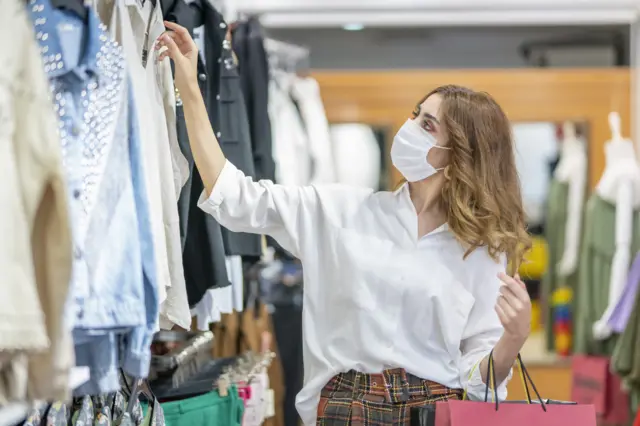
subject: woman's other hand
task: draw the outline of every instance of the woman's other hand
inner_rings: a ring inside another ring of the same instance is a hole
[[[496,311],[505,331],[505,337],[524,344],[529,335],[531,327],[531,301],[527,291],[526,286],[519,276],[511,277],[504,273],[500,273],[498,276],[503,283],[500,289],[500,293],[495,308]]]
[[[187,29],[173,22],[164,21],[164,25],[168,30],[163,33],[158,39],[155,49],[159,50],[166,46],[166,49],[159,54],[158,61],[161,61],[168,57],[172,59],[175,66],[174,81],[178,91],[185,92],[192,87],[197,86],[197,67],[198,51],[197,46]]]

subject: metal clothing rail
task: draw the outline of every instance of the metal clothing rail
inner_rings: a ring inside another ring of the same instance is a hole
[[[291,56],[298,58],[306,58],[309,54],[309,49],[301,46],[290,43],[269,38],[266,38],[264,42],[265,48],[268,54]]]
[[[271,67],[277,69],[283,69],[287,71],[294,71],[300,68],[309,68],[309,59],[310,53],[308,48],[294,44],[269,38],[265,38],[264,45]]]

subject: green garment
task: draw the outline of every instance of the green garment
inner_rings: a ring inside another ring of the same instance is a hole
[[[183,400],[161,403],[161,406],[164,412],[164,417],[166,426],[241,426],[244,409],[244,405],[235,386],[230,386],[226,397],[221,397],[216,390],[200,396],[189,398]]]
[[[576,310],[574,317],[574,352],[582,354],[608,356],[612,356],[617,340],[617,335],[603,341],[598,341],[593,338],[592,329],[594,323],[602,317],[608,305],[612,261],[615,253],[615,221],[616,209],[615,205],[602,199],[598,194],[593,194],[588,201],[586,207],[583,239],[580,256],[577,287],[574,295]],[[637,211],[633,217],[631,253],[636,253],[640,247],[640,239],[637,232],[639,219]]]
[[[553,328],[554,322],[553,315],[552,296],[557,289],[566,286],[570,288],[575,292],[578,272],[576,271],[565,277],[558,276],[557,266],[564,253],[566,226],[568,214],[569,183],[555,180],[551,181],[549,190],[545,228],[545,237],[548,247],[548,256],[547,269],[542,279],[541,294],[544,301],[543,311],[547,350],[553,352],[555,351],[555,341]],[[576,311],[572,307],[572,312]]]
[[[635,412],[640,403],[640,292],[638,292],[635,299],[635,303],[627,324],[623,332],[619,337],[611,361],[613,371],[622,378],[624,385],[630,390],[632,411]]]

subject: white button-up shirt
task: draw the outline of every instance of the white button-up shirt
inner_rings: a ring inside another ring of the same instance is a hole
[[[437,382],[451,388],[467,388],[472,398],[484,398],[484,386],[476,366],[491,350],[504,331],[493,308],[501,285],[497,274],[505,269],[504,262],[498,263],[491,259],[486,249],[478,249],[463,260],[464,249],[445,225],[418,239],[418,219],[406,185],[396,192],[380,192],[338,185],[299,187],[279,186],[267,181],[255,182],[227,162],[209,198],[201,196],[199,206],[232,231],[269,234],[303,262],[305,287],[303,313],[305,381],[303,389],[297,397],[297,408],[305,425],[314,425],[321,390],[334,375],[353,369],[366,373],[378,373],[387,368],[400,367],[419,377]],[[506,381],[499,386],[499,397],[506,398]]]

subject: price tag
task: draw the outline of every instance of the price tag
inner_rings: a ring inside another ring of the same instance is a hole
[[[265,397],[264,401],[265,405],[265,418],[270,418],[274,416],[275,416],[275,397],[273,389],[267,389],[265,392]]]

